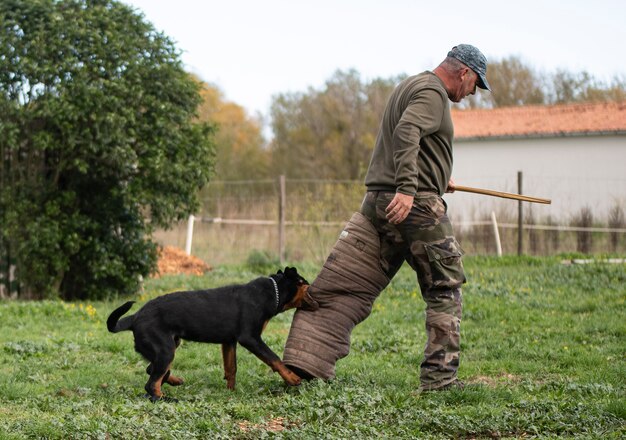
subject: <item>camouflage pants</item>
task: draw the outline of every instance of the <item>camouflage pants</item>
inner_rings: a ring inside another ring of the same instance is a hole
[[[466,281],[461,260],[462,251],[453,234],[452,226],[446,214],[447,207],[441,197],[433,193],[418,193],[415,198],[409,215],[402,223],[395,225],[387,222],[385,209],[396,194],[392,192],[368,191],[365,196],[360,212],[371,221],[379,232],[381,243],[381,266],[391,280],[406,260],[416,272],[423,299],[426,303],[426,328],[427,338],[421,370],[420,379],[422,389],[435,389],[446,385],[455,380],[459,364],[460,334],[460,326],[462,307],[461,285]]]

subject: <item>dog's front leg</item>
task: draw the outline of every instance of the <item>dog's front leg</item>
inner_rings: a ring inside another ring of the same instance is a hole
[[[260,337],[244,337],[239,340],[239,343],[264,362],[271,367],[273,371],[278,372],[279,374],[288,385],[295,386],[300,385],[301,381],[301,378],[286,367],[279,357],[268,347]]]
[[[223,343],[221,347],[222,347],[222,351],[224,370],[224,378],[227,382],[227,388],[231,390],[235,389],[237,367],[236,362],[236,342],[232,343]]]

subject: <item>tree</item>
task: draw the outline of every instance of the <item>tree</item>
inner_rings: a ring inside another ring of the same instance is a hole
[[[213,161],[212,127],[194,120],[200,97],[197,83],[183,70],[175,45],[129,7],[113,0],[3,0],[0,4],[0,232],[0,271],[14,265],[22,296],[60,296],[65,299],[101,298],[137,290],[141,278],[155,269],[156,245],[149,236],[154,227],[164,227],[187,216],[197,205],[197,190],[208,181]]]
[[[489,62],[487,73],[487,78],[491,88],[492,92],[479,91],[474,95],[467,98],[457,107],[466,108],[487,108],[513,106],[544,104],[546,101],[545,82],[543,78],[530,67],[526,65],[517,57],[513,56],[501,60]]]
[[[262,124],[260,120],[248,116],[244,108],[235,103],[226,101],[218,88],[202,82],[201,87],[202,102],[198,111],[199,120],[215,124],[217,128],[215,135],[216,152],[215,165],[215,178],[222,180],[240,180],[254,178],[265,178],[270,176],[270,156],[261,131]]]
[[[278,170],[290,177],[328,179],[359,179],[363,177],[367,168],[386,101],[396,81],[379,79],[363,84],[356,70],[346,72],[338,71],[326,82],[324,90],[309,89],[307,93],[282,94],[274,98],[271,110],[273,131],[275,136],[272,144],[273,162]]]
[[[495,60],[489,63],[487,76],[493,92],[488,92],[478,89],[476,94],[455,105],[458,108],[490,108],[511,106],[534,105],[565,104],[579,102],[622,101],[626,99],[626,80],[615,77],[611,83],[607,84],[596,80],[591,74],[584,72],[575,73],[564,70],[557,70],[555,74],[539,73],[527,65],[518,57],[511,56],[500,60]]]
[[[579,102],[626,101],[626,81],[621,80],[617,77],[608,85],[598,81],[591,75],[587,72],[573,73],[559,69],[552,77],[550,96],[551,94],[550,102],[557,104]]]

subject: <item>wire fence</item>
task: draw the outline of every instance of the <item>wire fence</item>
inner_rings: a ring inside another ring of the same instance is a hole
[[[343,227],[354,211],[359,209],[364,192],[363,182],[357,181],[299,180],[280,178],[273,180],[215,181],[202,191],[200,209],[189,222],[184,222],[167,231],[157,231],[156,237],[160,244],[180,247],[212,264],[239,263],[261,258],[271,261],[324,261]],[[539,210],[525,209],[523,217],[519,219],[518,202],[506,200],[498,207],[491,204],[488,209],[473,208],[471,218],[455,218],[454,212],[449,213],[455,227],[457,238],[467,253],[481,255],[515,254],[540,255],[551,255],[567,253],[594,254],[626,254],[626,224],[621,206],[617,205],[606,218],[594,218],[592,213],[582,210],[577,216],[566,218],[539,215]]]

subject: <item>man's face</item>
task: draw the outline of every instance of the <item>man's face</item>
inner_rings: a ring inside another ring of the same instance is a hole
[[[453,102],[459,102],[463,99],[469,95],[475,94],[477,85],[479,79],[477,74],[470,68],[467,68],[462,70],[457,82],[457,86],[452,92],[450,98]]]

